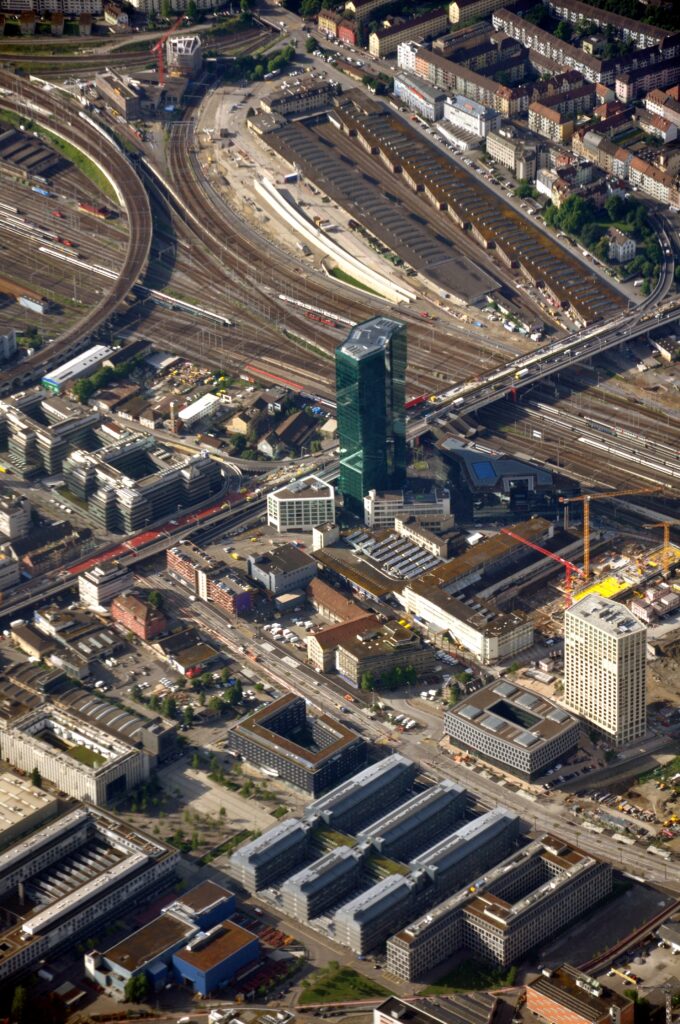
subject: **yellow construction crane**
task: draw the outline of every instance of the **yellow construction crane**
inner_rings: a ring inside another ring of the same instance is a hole
[[[618,490],[594,494],[586,494],[568,498],[560,497],[560,501],[564,506],[564,528],[568,529],[568,505],[575,502],[581,502],[583,506],[583,545],[584,549],[583,570],[583,577],[586,582],[590,576],[590,505],[593,500],[607,500],[612,498],[655,493],[662,489],[658,486],[650,488],[642,488]]]
[[[645,529],[664,529],[664,550],[662,556],[662,566],[664,570],[664,575],[668,575],[671,564],[671,522],[651,522],[645,524]]]

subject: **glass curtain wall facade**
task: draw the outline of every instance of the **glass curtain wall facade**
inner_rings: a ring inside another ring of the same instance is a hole
[[[372,488],[381,491],[402,488],[406,473],[405,406],[405,377],[407,357],[406,324],[382,316],[354,326],[344,343],[336,349],[337,418],[340,453],[340,488],[347,509],[359,516],[363,516],[363,498]]]

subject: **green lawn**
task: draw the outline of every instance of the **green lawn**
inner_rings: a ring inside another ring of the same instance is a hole
[[[343,271],[339,267],[335,267],[329,270],[329,274],[339,280],[382,298],[384,297],[379,293]]]
[[[105,762],[105,758],[85,746],[79,745],[69,748],[68,752],[69,756],[77,760],[81,763],[89,767],[97,767]]]
[[[303,983],[303,991],[299,1001],[300,1006],[320,1003],[349,1002],[384,997],[390,994],[384,987],[354,970],[334,964],[329,964],[326,968],[318,970],[311,975],[307,983]]]
[[[517,970],[514,966],[506,972],[486,962],[470,959],[454,967],[450,972],[441,977],[436,984],[429,985],[418,994],[423,995],[441,995],[454,991],[481,990],[514,986]]]

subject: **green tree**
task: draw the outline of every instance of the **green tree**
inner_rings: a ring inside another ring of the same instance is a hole
[[[39,788],[42,786],[42,777],[40,772],[38,768],[34,767],[31,773],[31,783],[34,787]]]
[[[200,758],[198,752],[195,752],[192,757],[191,765],[192,769],[197,770],[200,768]]]
[[[160,9],[160,14],[163,19],[167,20],[171,17],[172,11],[170,0],[161,0]]]
[[[242,14],[250,14],[252,7],[251,0],[240,0],[240,10]]]
[[[305,49],[307,53],[311,53],[317,49],[317,45],[316,41],[312,35],[307,37],[305,44]]]
[[[223,701],[218,695],[214,695],[209,699],[208,704],[208,709],[212,712],[216,714],[221,714],[223,711]]]
[[[187,7],[187,16],[189,20],[193,22],[197,20],[198,14],[198,8],[196,0],[189,0]]]
[[[312,18],[317,14],[321,8],[321,4],[320,0],[302,0],[300,7],[300,16],[303,18]]]
[[[569,42],[572,36],[572,25],[568,22],[563,20],[559,22],[554,31],[554,36],[562,41]]]
[[[142,1003],[147,1000],[151,992],[149,980],[146,972],[140,974],[129,978],[124,987],[124,1000],[127,1002],[138,1003]]]
[[[150,606],[158,610],[162,610],[163,606],[163,596],[158,590],[152,590],[148,593],[147,600]]]
[[[193,709],[190,705],[184,708],[182,718],[183,724],[188,727],[192,726],[194,718],[194,714]]]
[[[27,989],[22,985],[17,985],[14,989],[10,1013],[12,1022],[16,1024],[23,1024],[28,1021],[27,1008],[28,1010],[28,996]]]
[[[372,691],[375,687],[375,679],[373,673],[369,671],[362,673],[360,679],[360,689],[363,691]]]
[[[161,713],[166,717],[171,718],[175,718],[177,713],[177,707],[175,698],[171,696],[166,696],[161,703]]]

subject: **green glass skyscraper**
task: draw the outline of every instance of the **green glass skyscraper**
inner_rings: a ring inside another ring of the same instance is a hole
[[[377,317],[353,327],[345,342],[336,349],[337,416],[340,456],[340,488],[347,510],[363,517],[363,498],[372,488],[380,491],[398,489],[403,486],[406,473],[405,406],[405,377],[407,357],[406,325],[402,322],[384,317]]]

